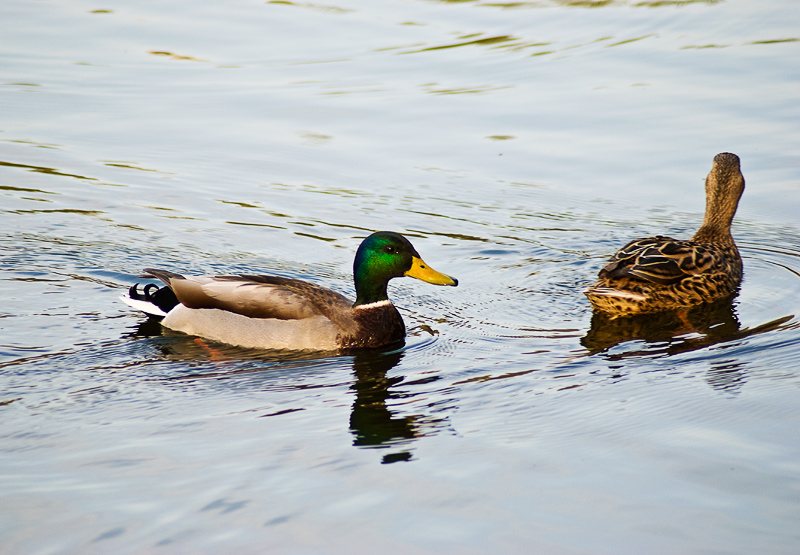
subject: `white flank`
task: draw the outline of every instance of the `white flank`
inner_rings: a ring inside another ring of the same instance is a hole
[[[157,306],[150,302],[131,298],[127,295],[122,295],[121,300],[130,306],[147,314],[161,317],[166,316],[166,313]]]

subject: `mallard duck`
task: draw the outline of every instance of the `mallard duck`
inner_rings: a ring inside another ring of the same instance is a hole
[[[611,315],[619,316],[679,309],[724,298],[733,294],[742,279],[742,260],[731,233],[731,225],[745,186],[738,155],[729,153],[720,153],[714,157],[712,168],[706,179],[706,210],[702,225],[690,240],[679,240],[660,235],[631,241],[612,257],[600,271],[598,280],[585,291],[594,308]]]
[[[267,349],[318,350],[324,351],[379,347],[404,339],[405,327],[399,312],[387,297],[387,284],[392,278],[407,276],[438,285],[457,286],[457,280],[434,270],[424,262],[410,242],[398,233],[382,231],[368,236],[360,245],[355,256],[353,270],[356,293],[355,302],[332,290],[300,280],[276,276],[246,275],[204,277],[185,276],[164,270],[145,269],[148,274],[162,281],[167,286],[159,288],[153,284],[146,285],[141,292],[136,283],[123,298],[126,303],[152,316],[161,318],[164,327],[215,341],[243,347]]]

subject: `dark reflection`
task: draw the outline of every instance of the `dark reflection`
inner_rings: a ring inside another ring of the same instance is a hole
[[[53,168],[24,164],[2,161],[0,161],[0,166],[8,167],[19,168],[34,172],[65,177],[70,177],[78,179],[96,181],[96,179],[94,178],[72,174],[62,172]]]
[[[601,313],[595,312],[592,317],[590,330],[581,340],[581,344],[593,354],[604,354],[609,360],[622,360],[630,357],[668,355],[693,351],[712,345],[739,339],[782,328],[793,319],[794,315],[785,316],[752,328],[741,328],[733,303],[735,295],[728,299],[686,310],[616,318],[611,318]],[[728,360],[712,364],[706,378],[707,384],[716,389],[732,391],[739,389],[744,384],[746,375],[742,364]],[[634,343],[629,350],[610,352],[614,347],[629,341],[645,342],[643,346]]]
[[[153,339],[153,345],[163,357],[185,361],[201,362],[206,361],[218,363],[212,371],[185,373],[167,378],[184,383],[200,379],[224,379],[236,375],[250,374],[255,376],[278,367],[284,369],[319,368],[334,361],[337,366],[346,365],[349,357],[352,362],[354,379],[350,387],[355,394],[350,417],[349,426],[355,448],[386,449],[391,451],[382,457],[383,464],[412,460],[412,454],[409,445],[431,428],[439,425],[441,420],[432,416],[414,415],[399,416],[390,408],[393,401],[403,400],[411,394],[396,387],[405,382],[404,376],[388,376],[389,372],[402,360],[405,354],[403,341],[393,345],[389,350],[352,352],[344,356],[333,353],[328,357],[321,353],[286,351],[265,351],[239,348],[211,342],[167,330],[156,320],[148,319],[138,324],[129,337],[144,337]],[[305,381],[290,387],[300,389],[319,387]],[[439,377],[432,377],[415,384],[437,381]],[[236,364],[255,360],[256,366]],[[289,411],[281,411],[267,416],[275,416]],[[281,387],[288,387],[284,382]]]
[[[386,405],[393,399],[402,398],[402,393],[389,391],[404,380],[403,376],[388,377],[388,372],[401,361],[404,355],[404,351],[396,350],[389,352],[378,352],[362,353],[354,356],[353,367],[355,380],[351,388],[356,394],[351,413],[350,430],[354,437],[353,445],[362,448],[386,448],[402,445],[406,445],[422,435],[420,427],[423,417],[418,415],[396,417]],[[412,460],[411,452],[405,448],[383,456],[383,464]]]
[[[129,334],[129,337],[152,337],[161,336],[164,329],[161,325],[160,321],[154,318],[147,318],[147,319],[140,321],[133,332]]]
[[[639,340],[652,344],[657,343],[667,343],[662,347],[665,354],[689,351],[736,337],[740,331],[740,324],[733,307],[733,297],[685,310],[612,318],[602,313],[595,311],[592,317],[590,330],[580,343],[593,353],[606,351],[615,346],[626,341]],[[642,353],[625,353],[616,356],[623,357]],[[655,349],[649,348],[647,353],[653,353]]]
[[[706,381],[712,388],[731,392],[739,390],[745,381],[745,374],[744,365],[738,362],[732,361],[728,361],[720,363],[713,364],[707,374]]]

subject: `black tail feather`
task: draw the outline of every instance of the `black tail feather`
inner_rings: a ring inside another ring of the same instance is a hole
[[[134,284],[129,290],[129,297],[133,299],[145,301],[153,304],[166,313],[176,306],[179,302],[173,291],[167,286],[159,288],[157,285],[151,283],[143,286],[141,293],[138,288],[139,284]]]

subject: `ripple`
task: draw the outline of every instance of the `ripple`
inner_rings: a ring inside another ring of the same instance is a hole
[[[3,493],[12,532],[2,538],[10,551],[85,551],[90,541],[103,541],[106,551],[146,551],[157,545],[184,552],[206,552],[222,538],[237,551],[364,551],[452,551],[469,544],[475,551],[636,552],[726,551],[787,552],[796,549],[798,410],[800,319],[796,169],[796,90],[790,2],[537,1],[251,2],[182,4],[146,3],[102,17],[60,5],[49,11],[15,0],[6,9],[6,68],[18,83],[0,85],[4,99],[0,269]],[[410,280],[394,280],[389,290],[409,329],[404,347],[344,355],[242,350],[164,331],[117,301],[144,266],[196,273],[266,272],[306,279],[352,294],[352,254],[366,232],[387,228],[408,233],[432,266],[461,280],[458,288],[435,288]],[[663,315],[632,323],[596,322],[582,291],[612,252],[633,237],[662,233],[688,237],[702,218],[702,179],[721,136],[740,152],[749,186],[733,228],[745,260],[745,280],[729,305],[701,308],[684,319]]]

